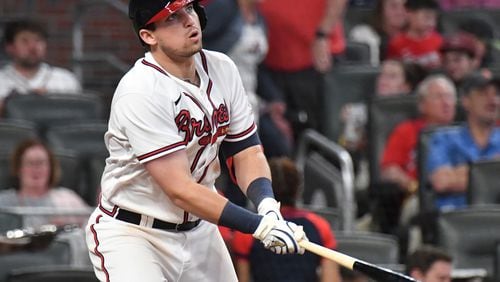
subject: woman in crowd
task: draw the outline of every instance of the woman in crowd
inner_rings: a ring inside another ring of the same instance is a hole
[[[406,12],[404,5],[406,0],[379,0],[375,8],[372,16],[367,23],[362,23],[353,27],[349,33],[349,40],[366,43],[370,46],[371,65],[378,65],[383,59],[386,53],[387,45],[390,38],[404,29],[407,23]]]
[[[42,142],[36,139],[29,139],[20,142],[13,152],[10,167],[13,184],[12,188],[0,192],[0,206],[5,208],[12,207],[32,207],[56,208],[65,208],[78,209],[87,207],[86,203],[74,192],[67,188],[57,186],[59,180],[60,170],[59,164],[51,150]],[[53,217],[32,215],[24,217],[24,227],[36,227],[45,224],[61,224],[78,223],[78,219],[74,217],[69,217],[57,216]]]

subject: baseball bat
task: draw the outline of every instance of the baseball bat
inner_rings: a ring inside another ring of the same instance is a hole
[[[416,282],[416,280],[412,278],[385,268],[374,265],[347,255],[324,247],[309,241],[302,240],[304,241],[299,241],[299,245],[309,251],[318,255],[336,262],[338,264],[351,270],[356,270],[370,278],[380,282]]]

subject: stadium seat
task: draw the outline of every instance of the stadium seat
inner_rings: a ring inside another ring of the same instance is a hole
[[[500,23],[500,19],[498,18],[500,15],[500,11],[495,11],[495,9],[461,9],[457,10],[443,11],[440,15],[438,27],[442,34],[452,34],[458,30],[460,24],[470,19],[480,19],[491,25],[492,29],[495,30],[495,27],[498,27]]]
[[[323,110],[325,119],[320,132],[333,141],[338,140],[341,130],[341,126],[340,113],[343,106],[349,103],[358,103],[356,102],[368,103],[374,92],[375,80],[380,68],[371,66],[361,65],[341,66],[339,65],[330,72],[326,74],[325,79],[324,104]]]
[[[70,124],[66,124],[50,126],[47,130],[46,138],[49,145],[54,148],[74,151],[81,156],[96,155],[107,155],[107,150],[104,143],[104,135],[107,129],[107,123],[104,121],[96,120],[94,121],[82,121],[74,122]]]
[[[71,254],[70,245],[65,242],[55,240],[45,249],[33,251],[27,250],[23,251],[19,251],[3,254],[0,257],[0,281],[6,281],[9,273],[14,270],[26,267],[39,266],[64,265],[70,264],[71,260]]]
[[[90,93],[84,93],[79,95],[69,94],[60,94],[32,95],[15,95],[8,98],[5,105],[5,117],[12,119],[21,119],[33,122],[36,124],[39,135],[43,137],[47,128],[56,124],[67,124],[74,121],[103,119],[102,108],[102,102],[98,96]]]
[[[304,132],[299,142],[297,156],[296,160],[297,166],[304,176],[304,184],[300,204],[304,204],[312,208],[327,208],[334,209],[340,216],[340,223],[337,223],[337,228],[350,230],[353,226],[354,218],[356,214],[356,208],[354,200],[353,181],[353,170],[351,157],[347,151],[338,145],[316,131],[309,129]]]
[[[7,119],[2,119],[0,122],[0,138],[1,150],[7,153],[11,153],[19,142],[29,138],[33,138],[37,137],[36,124],[28,121],[23,120]]]
[[[59,185],[73,190],[78,194],[83,197],[86,192],[86,180],[85,169],[84,165],[80,159],[79,155],[73,150],[55,149],[54,151],[54,155],[60,163],[61,175]]]
[[[438,244],[445,249],[452,255],[454,267],[459,268],[473,268],[484,269],[488,272],[488,277],[492,278],[494,274],[494,265],[495,255],[497,245],[500,240],[500,207],[470,207],[468,208],[441,213],[438,219]],[[490,280],[494,282],[499,280]]]
[[[69,125],[58,125],[52,126],[47,129],[46,136],[49,147],[72,151],[78,156],[84,179],[79,186],[80,194],[86,201],[90,205],[95,205],[96,195],[100,181],[100,173],[102,173],[103,166],[108,153],[104,143],[104,135],[107,129],[107,124],[103,121],[89,121],[76,123]]]
[[[23,227],[23,221],[22,216],[15,214],[2,211],[0,211],[0,234],[4,234],[5,232],[9,230],[18,229]]]
[[[10,157],[10,153],[2,151],[0,151],[0,190],[10,188],[12,184],[11,181],[9,166]]]
[[[342,66],[345,64],[350,65],[370,65],[371,59],[370,47],[368,44],[361,42],[347,41],[346,43],[345,56],[345,60],[341,61]]]
[[[92,206],[96,206],[97,204],[101,188],[101,180],[102,174],[104,170],[105,164],[105,159],[100,156],[95,156],[89,160],[89,172],[88,187],[87,192],[84,196],[88,204]]]
[[[369,145],[368,155],[370,178],[370,182],[375,183],[380,180],[380,164],[387,139],[396,125],[397,126],[400,122],[411,118],[414,118],[418,115],[417,110],[417,97],[413,95],[401,95],[403,96],[389,97],[377,97],[372,100],[369,105],[368,134]]]
[[[493,160],[484,160],[471,163],[469,169],[469,182],[467,190],[469,204],[473,205],[486,204],[500,204],[500,159],[495,159]]]
[[[347,232],[337,231],[335,235],[337,242],[337,250],[348,255],[373,264],[382,265],[395,265],[399,264],[399,244],[396,237],[391,235],[373,232]]]
[[[100,281],[96,277],[92,268],[90,267],[77,267],[64,265],[56,266],[34,267],[28,267],[16,270],[10,273],[6,282],[96,282]]]

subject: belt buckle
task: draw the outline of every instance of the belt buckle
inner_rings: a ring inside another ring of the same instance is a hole
[[[182,231],[178,228],[182,225],[178,223],[176,224],[175,225],[175,231],[178,231],[176,232],[180,231]]]

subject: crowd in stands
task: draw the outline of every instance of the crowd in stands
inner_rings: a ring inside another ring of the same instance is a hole
[[[274,193],[281,206],[284,219],[303,225],[309,240],[333,249],[337,247],[335,232],[327,221],[311,211],[301,208],[300,194],[303,189],[303,176],[294,161],[301,135],[307,128],[323,133],[326,125],[324,100],[325,95],[349,95],[349,93],[331,93],[325,82],[332,71],[347,65],[347,43],[356,42],[367,44],[370,60],[359,68],[374,67],[379,69],[369,100],[343,105],[337,117],[342,123],[342,131],[335,141],[349,152],[357,169],[368,157],[368,124],[370,103],[376,99],[415,95],[418,115],[396,125],[387,137],[380,164],[380,180],[359,188],[369,196],[358,203],[371,221],[362,231],[379,232],[394,235],[400,240],[402,252],[400,263],[406,263],[406,274],[423,282],[452,281],[453,258],[433,242],[420,241],[412,242],[409,233],[420,213],[420,191],[425,188],[435,194],[433,209],[438,213],[468,207],[469,167],[474,162],[487,159],[500,159],[500,87],[497,26],[491,21],[476,17],[463,18],[452,32],[443,30],[440,22],[444,13],[468,9],[497,9],[500,17],[500,1],[434,0],[339,0],[305,1],[273,0],[209,0],[204,4],[209,23],[204,31],[204,48],[225,53],[235,62],[258,123],[260,137],[271,167]],[[7,118],[3,115],[10,97],[18,95],[83,94],[82,84],[70,71],[45,62],[48,34],[38,21],[21,19],[5,24],[2,43],[10,62],[0,69],[0,121]],[[74,187],[61,187],[58,181],[60,169],[56,158],[42,136],[20,140],[17,147],[7,153],[12,156],[9,166],[14,181],[7,187],[0,187],[0,207],[89,208]],[[337,264],[309,253],[296,257],[277,256],[267,251],[251,237],[223,229],[224,238],[231,251],[240,281],[367,281],[366,277],[342,272]],[[49,223],[60,224],[79,222],[81,218],[32,216],[24,222],[27,227]],[[221,185],[221,192],[243,207],[248,204],[228,177]],[[351,9],[369,9],[367,19],[345,25],[347,16]],[[427,152],[418,151],[422,131],[435,128]],[[425,165],[419,166],[419,155],[426,155]],[[273,273],[274,277],[259,277],[260,273]],[[455,130],[438,130],[453,125]],[[303,277],[285,277],[292,273]],[[423,174],[427,183],[419,182]]]

